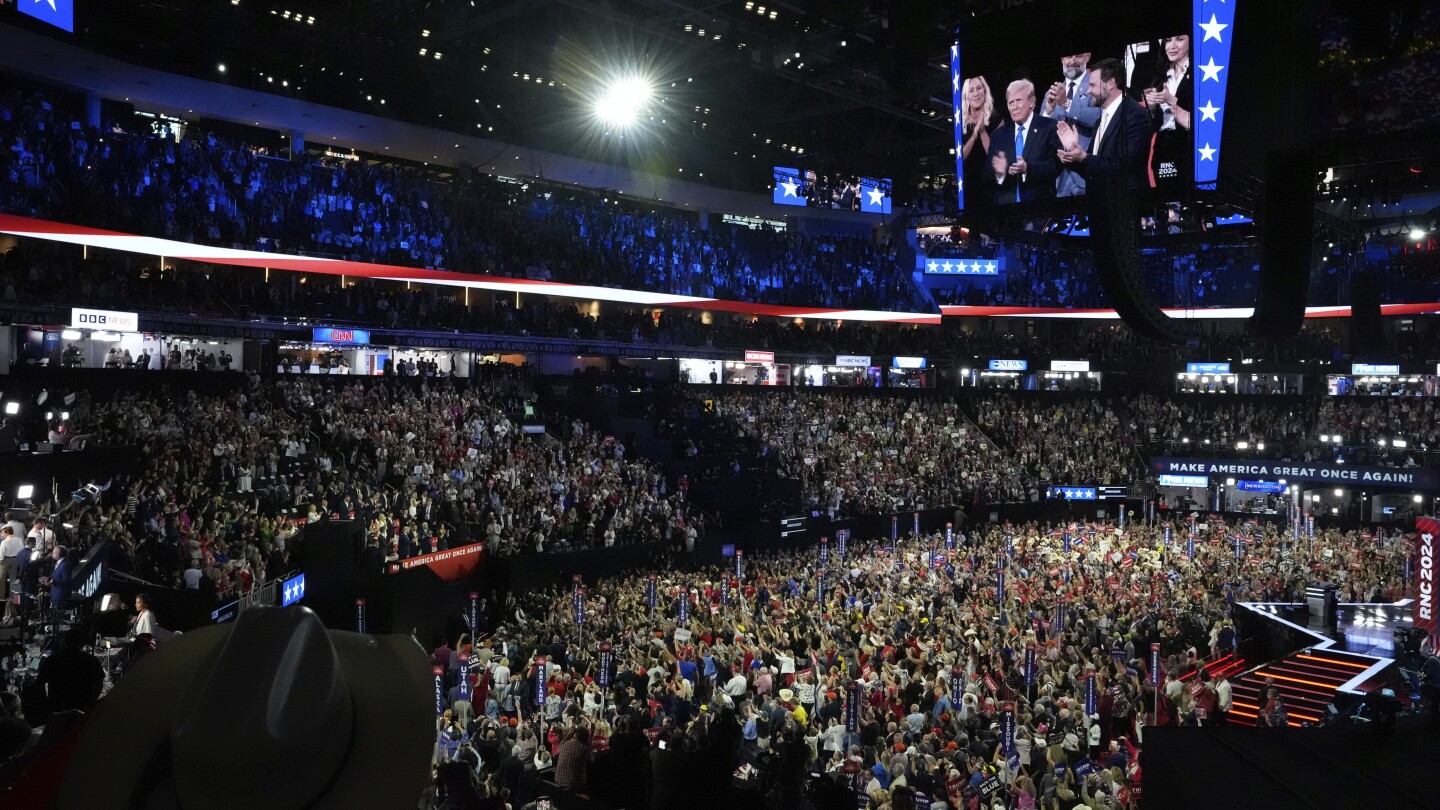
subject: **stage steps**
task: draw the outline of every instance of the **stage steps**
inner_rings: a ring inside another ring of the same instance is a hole
[[[1232,682],[1233,705],[1230,715],[1231,722],[1242,725],[1254,724],[1265,703],[1265,692],[1272,684],[1285,699],[1290,726],[1300,727],[1306,723],[1319,723],[1324,719],[1327,705],[1333,700],[1337,689],[1371,667],[1376,662],[1372,658],[1339,651],[1323,650],[1303,650],[1276,661],[1262,666]]]

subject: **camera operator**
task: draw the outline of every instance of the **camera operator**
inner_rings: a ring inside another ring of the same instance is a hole
[[[25,553],[25,542],[16,535],[11,527],[7,525],[0,528],[0,599],[3,599],[5,606],[4,619],[8,621],[13,618],[16,612],[13,595],[18,589],[20,574],[20,556]]]

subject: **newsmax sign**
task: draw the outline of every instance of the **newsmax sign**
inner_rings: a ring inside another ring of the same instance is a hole
[[[1432,490],[1440,488],[1440,477],[1434,469],[1386,468],[1329,464],[1304,464],[1280,461],[1205,459],[1162,457],[1150,457],[1149,470],[1156,475],[1187,475],[1228,476],[1252,478],[1282,478],[1292,481],[1320,482],[1342,484],[1360,484],[1411,489],[1423,489]]]

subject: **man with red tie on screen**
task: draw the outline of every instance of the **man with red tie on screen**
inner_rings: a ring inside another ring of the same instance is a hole
[[[1151,133],[1148,116],[1143,108],[1125,94],[1123,66],[1117,59],[1105,59],[1090,68],[1088,93],[1092,104],[1102,111],[1088,150],[1080,145],[1079,132],[1067,122],[1061,121],[1056,128],[1061,147],[1057,152],[1058,163],[1088,178],[1101,174],[1125,173],[1128,189],[1148,188],[1148,164]]]
[[[1007,88],[1006,101],[1010,119],[992,134],[990,150],[991,164],[997,186],[996,199],[999,204],[1054,198],[1059,167],[1055,157],[1060,149],[1055,120],[1037,114],[1034,84],[1029,80],[1021,79],[1013,82]]]

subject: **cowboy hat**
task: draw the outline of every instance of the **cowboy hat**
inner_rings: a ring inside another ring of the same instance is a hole
[[[145,806],[226,810],[262,806],[334,808],[409,806],[425,787],[434,734],[429,697],[434,685],[422,650],[405,635],[377,636],[326,630],[316,615],[305,607],[247,609],[234,624],[209,626],[178,637],[147,658],[100,703],[78,743],[57,804],[58,809]]]
[[[779,695],[782,701],[789,702],[794,701],[795,697],[794,691],[788,688],[783,688],[779,690]]]

